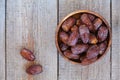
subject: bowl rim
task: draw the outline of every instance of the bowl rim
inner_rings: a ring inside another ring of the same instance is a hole
[[[65,59],[70,62],[74,64],[79,64],[84,66],[87,65],[94,63],[99,60],[106,55],[108,51],[110,48],[112,40],[112,33],[111,28],[106,20],[106,19],[96,12],[88,10],[78,10],[73,12],[72,12],[62,19],[58,25],[55,32],[55,43],[58,51],[58,55],[59,54]],[[72,16],[76,14],[80,14],[78,13],[85,13],[92,14],[98,17],[104,22],[107,27],[109,32],[108,31],[109,35],[108,45],[104,53],[101,57],[94,61],[87,63],[89,64],[84,64],[77,62],[71,60],[64,56],[61,50],[60,49],[58,42],[58,36],[59,30],[61,27],[61,26],[65,20]]]

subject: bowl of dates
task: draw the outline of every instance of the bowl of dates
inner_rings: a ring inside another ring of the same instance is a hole
[[[56,30],[55,39],[56,46],[58,50],[62,57],[69,61],[73,63],[75,63],[83,65],[88,65],[95,62],[96,61],[100,59],[106,54],[110,47],[111,43],[111,29],[108,23],[102,16],[95,12],[87,10],[80,10],[71,13],[64,18],[59,24]]]

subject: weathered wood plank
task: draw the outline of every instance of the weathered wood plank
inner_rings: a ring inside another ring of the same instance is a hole
[[[5,0],[1,0],[0,3],[0,53],[1,51],[0,56],[0,78],[1,80],[5,80]]]
[[[119,15],[120,11],[120,4],[119,6],[120,2],[119,0],[112,0],[112,36],[113,34],[112,39],[112,79],[110,80],[120,80],[120,13]]]
[[[59,80],[110,80],[110,50],[103,58],[95,63],[88,66],[84,66],[72,64],[65,60],[60,56],[59,57]],[[109,23],[110,21],[110,0],[59,0],[59,21],[64,17],[71,12],[72,12],[77,10],[86,9],[98,12],[99,13],[104,17],[105,17],[105,20],[106,18]]]
[[[54,43],[55,37],[55,28],[57,24],[57,1],[55,0],[49,1],[51,0],[7,0],[7,80],[57,80],[57,51],[55,47],[55,41]],[[41,74],[34,76],[30,76],[26,74],[25,69],[27,65],[28,65],[34,63],[40,63],[43,67],[43,71]],[[33,51],[36,57],[36,58],[35,62],[29,62],[22,58],[20,54],[19,55],[21,47],[25,47]]]

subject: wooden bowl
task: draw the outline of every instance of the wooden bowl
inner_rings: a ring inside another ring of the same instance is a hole
[[[112,35],[111,29],[108,23],[102,16],[95,12],[87,10],[78,10],[80,11],[76,11],[69,14],[64,18],[62,20],[59,24],[56,29],[55,38],[55,42],[57,49],[62,57],[67,60],[73,63],[74,64],[88,65],[95,62],[95,61],[87,63],[88,64],[81,64],[83,63],[73,61],[64,56],[62,51],[61,50],[58,42],[59,40],[58,35],[59,37],[59,31],[64,21],[70,17],[77,14],[84,13],[92,14],[100,18],[104,23],[108,29],[109,33],[108,31],[108,42],[107,47],[105,51],[101,57],[96,60],[96,61],[102,58],[107,52],[110,48],[111,43],[111,39]]]

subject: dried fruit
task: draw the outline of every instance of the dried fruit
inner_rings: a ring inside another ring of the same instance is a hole
[[[25,48],[23,48],[20,53],[22,57],[26,59],[26,60],[33,61],[35,60],[35,56],[34,56],[33,52],[32,52],[29,50]]]
[[[99,47],[97,45],[93,45],[90,47],[89,48],[87,52],[87,57],[86,55],[87,59],[91,59],[98,56],[99,52]]]
[[[26,69],[26,71],[28,74],[35,75],[40,73],[44,70],[42,70],[42,66],[40,65],[32,65]]]
[[[65,44],[60,44],[60,47],[62,51],[63,51],[67,50],[69,46],[68,46]]]
[[[75,24],[75,18],[71,17],[69,18],[63,23],[62,28],[64,31],[68,32],[71,27]]]
[[[79,26],[81,25],[81,20],[79,18],[76,22],[76,25]]]
[[[72,46],[76,45],[77,41],[78,41],[79,35],[78,31],[74,31],[74,33],[73,31],[69,37],[68,42],[69,47],[70,46]]]
[[[96,44],[98,41],[95,35],[91,33],[89,36],[89,43],[92,44]]]
[[[82,39],[83,43],[88,43],[89,39],[89,35],[90,33],[88,29],[89,28],[84,25],[81,25],[79,28],[80,38]]]
[[[103,54],[107,47],[107,42],[106,41],[98,45],[100,49],[99,52],[99,54]]]
[[[94,31],[94,28],[91,21],[90,20],[87,14],[82,14],[81,19],[81,21],[85,24],[86,24],[90,31]]]
[[[73,16],[75,19],[79,19],[80,18],[80,14],[77,14]]]
[[[68,34],[62,31],[61,33],[60,31],[59,37],[60,35],[60,39],[63,43],[67,44],[68,38],[69,38]]]
[[[91,14],[88,14],[90,20],[93,21],[95,18],[95,16]]]
[[[108,30],[105,26],[101,26],[98,31],[98,41],[100,42],[104,41],[107,37],[108,35]]]
[[[71,49],[72,53],[75,54],[80,54],[84,52],[88,49],[88,45],[86,44],[80,44],[73,46]]]
[[[77,31],[78,31],[78,28],[75,24],[71,29],[72,32]]]
[[[95,31],[96,30],[102,25],[102,20],[100,18],[96,18],[93,23]]]
[[[86,65],[87,65],[97,60],[97,57],[93,57],[95,58],[89,59],[85,58],[83,59],[81,64]]]
[[[64,53],[65,57],[69,58],[70,59],[79,59],[79,55],[73,54],[72,53],[70,50],[66,50]]]

